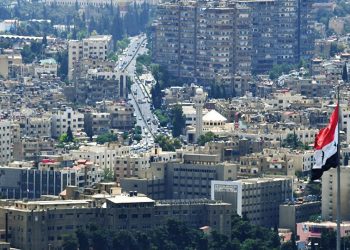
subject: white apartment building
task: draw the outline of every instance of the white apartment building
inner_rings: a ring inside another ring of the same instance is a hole
[[[124,158],[125,156],[130,154],[130,148],[127,146],[123,146],[114,144],[108,145],[110,146],[104,145],[90,144],[92,145],[88,145],[82,146],[77,150],[71,150],[70,153],[74,160],[83,159],[87,159],[93,162],[98,165],[103,169],[105,168],[113,170],[118,157]]]
[[[52,114],[51,125],[51,127],[52,137],[57,138],[62,134],[67,132],[68,127],[70,127],[73,133],[83,129],[84,127],[84,114],[81,113],[77,111],[74,111],[71,107],[67,107],[60,110],[59,110]]]
[[[78,62],[82,59],[95,59],[106,60],[109,53],[112,52],[113,46],[112,39],[112,35],[95,35],[97,36],[92,36],[88,38],[83,39],[82,41],[74,40],[70,40],[68,43],[68,80],[72,81],[74,73],[74,63]]]
[[[313,150],[308,150],[310,151],[306,151],[294,152],[288,155],[288,159],[289,157],[292,161],[291,164],[292,164],[295,171],[307,172],[311,171],[311,169],[315,163],[314,152]]]
[[[7,120],[0,120],[0,165],[8,164],[8,163],[12,161],[12,157],[13,143],[12,139],[11,122]]]

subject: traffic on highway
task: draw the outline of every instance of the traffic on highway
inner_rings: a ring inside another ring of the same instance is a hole
[[[136,119],[136,126],[140,126],[142,131],[142,139],[139,143],[133,142],[132,149],[137,152],[147,151],[154,146],[154,139],[157,134],[162,133],[168,136],[171,136],[168,130],[164,128],[160,128],[158,119],[152,112],[152,106],[150,93],[148,93],[144,83],[136,74],[136,58],[140,55],[147,53],[146,43],[147,43],[146,35],[143,34],[138,36],[130,38],[130,44],[123,52],[118,61],[117,66],[119,70],[126,71],[133,83],[131,87],[131,91],[128,96],[128,102],[133,106],[135,111],[134,115]],[[155,82],[152,76],[152,82]]]

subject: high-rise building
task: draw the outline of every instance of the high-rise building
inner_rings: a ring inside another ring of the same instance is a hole
[[[12,135],[11,122],[8,120],[0,120],[0,165],[9,163],[12,159],[13,158],[12,154],[13,146],[13,140]]]
[[[157,7],[158,18],[154,25],[153,50],[153,55],[156,62],[167,67],[170,73],[175,76],[190,80],[196,80],[202,83],[229,84],[234,74],[261,73],[268,72],[275,64],[295,64],[299,62],[301,54],[306,51],[310,52],[313,42],[313,35],[308,41],[305,36],[311,32],[312,24],[310,10],[301,9],[305,4],[300,3],[296,0],[284,0],[280,1],[270,0],[241,0],[229,3],[221,1],[217,2],[191,1],[166,2]]]
[[[113,47],[112,40],[112,35],[95,35],[97,36],[92,36],[88,38],[83,39],[82,41],[74,40],[70,40],[68,44],[68,79],[69,81],[73,80],[74,72],[74,64],[79,62],[80,60],[85,59],[99,59],[103,60],[107,59],[108,54],[112,51]]]

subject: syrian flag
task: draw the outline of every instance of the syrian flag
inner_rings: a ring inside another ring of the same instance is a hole
[[[332,167],[334,168],[338,166],[339,159],[337,150],[338,144],[338,123],[339,105],[337,105],[330,118],[330,122],[326,128],[321,129],[317,135],[316,135],[314,147],[315,151],[314,155],[316,163],[312,168],[311,173],[311,180],[315,180],[321,178],[323,172],[328,170]]]

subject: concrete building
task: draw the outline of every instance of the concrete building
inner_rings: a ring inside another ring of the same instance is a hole
[[[195,228],[206,226],[223,234],[229,236],[231,232],[231,205],[227,203],[215,202],[206,199],[196,200],[188,200],[156,201],[146,197],[132,195],[128,196],[121,195],[111,198],[106,198],[106,204],[102,207],[95,207],[92,200],[64,200],[42,201],[32,201],[26,202],[20,201],[16,201],[12,204],[8,204],[0,209],[0,228],[5,230],[5,216],[8,216],[8,228],[11,235],[10,242],[12,246],[25,250],[35,249],[38,250],[47,250],[49,245],[53,249],[58,249],[62,248],[63,236],[69,233],[73,233],[79,228],[87,229],[92,221],[99,228],[108,228],[112,230],[153,230],[157,226],[164,225],[170,218],[184,222]]]
[[[86,145],[82,146],[77,150],[71,150],[70,153],[73,159],[77,160],[80,159],[87,159],[93,162],[98,165],[103,169],[107,168],[113,171],[118,157],[125,157],[130,154],[130,148],[127,146],[122,146],[117,144],[103,145],[99,145],[94,144],[90,145]]]
[[[53,154],[55,151],[55,147],[56,141],[53,139],[49,137],[24,137],[17,140],[14,140],[13,149],[13,159],[16,160],[22,160],[33,161],[37,162],[39,158],[39,156],[47,154]]]
[[[108,102],[100,102],[102,103],[96,105],[100,105],[100,109],[106,112],[110,113],[111,124],[111,128],[114,129],[118,129],[122,131],[127,131],[133,128],[136,121],[136,117],[134,117],[134,108],[129,104],[125,102],[112,102],[114,103]]]
[[[279,207],[279,228],[288,229],[289,229],[294,233],[296,233],[296,229],[297,223],[308,221],[312,215],[319,215],[321,211],[321,202],[319,201],[305,201],[301,200],[301,201],[294,202],[290,202],[283,204],[282,203]]]
[[[68,186],[77,186],[81,188],[86,187],[91,187],[102,180],[103,171],[91,162],[84,160],[76,161],[73,166],[64,168],[58,168],[59,164],[49,164],[52,163],[56,163],[49,160],[42,160],[43,166],[39,169],[35,169],[32,167],[0,167],[2,174],[0,177],[0,196],[7,199],[24,199],[22,198],[35,199],[39,198],[43,195],[59,195]]]
[[[88,38],[83,39],[82,41],[74,40],[70,40],[68,43],[68,80],[71,81],[73,80],[75,63],[79,63],[80,60],[85,59],[99,59],[106,60],[108,55],[113,49],[112,39],[112,35],[95,35],[97,36],[92,36]]]
[[[12,53],[10,54],[1,54],[0,57],[0,76],[1,76],[6,79],[14,77],[12,74],[12,67],[22,65],[22,58],[21,54],[18,54]]]
[[[308,222],[302,222],[297,224],[297,236],[299,237],[299,241],[305,243],[303,244],[307,245],[311,242],[315,247],[315,243],[318,243],[319,246],[321,242],[321,235],[323,230],[327,230],[335,232],[336,230],[336,222],[327,221],[319,222],[312,222],[306,221]],[[346,221],[344,221],[340,223],[340,233],[341,237],[347,237],[349,236],[350,228],[350,222]]]
[[[98,135],[109,132],[110,128],[110,114],[108,113],[90,112],[86,112],[84,115],[84,130],[87,134],[87,135],[91,137],[95,135]]]
[[[1,120],[0,118],[0,165],[4,165],[12,161],[13,157],[13,140],[12,135],[11,122],[8,120]]]
[[[53,77],[57,77],[57,75],[58,65],[54,58],[52,58],[48,59],[40,60],[39,63],[34,65],[34,76],[40,78]]]
[[[169,3],[163,3],[157,6],[157,20],[154,27],[154,58],[156,62],[167,67],[170,73],[175,76],[187,79],[197,79],[201,82],[209,81],[218,85],[231,83],[232,77],[236,74],[249,74],[251,70],[256,73],[268,72],[276,64],[294,64],[298,62],[301,51],[306,51],[306,41],[299,33],[309,31],[305,29],[299,29],[302,23],[309,23],[310,16],[306,10],[302,10],[303,15],[299,15],[299,3],[295,0],[273,1],[275,0],[249,1],[242,0],[235,3],[229,3],[222,1],[216,2],[212,1],[206,2],[196,1]],[[302,49],[299,49],[301,39],[304,43]]]
[[[24,117],[20,119],[19,123],[20,127],[20,133],[21,137],[27,136],[28,137],[51,137],[51,118],[49,115],[45,114],[44,115],[35,117],[35,116]]]
[[[68,107],[63,107],[62,109],[58,110],[52,114],[51,122],[52,136],[52,137],[57,138],[62,134],[67,132],[68,127],[70,127],[73,133],[84,128],[84,114],[74,110],[72,108]]]
[[[279,205],[283,203],[287,200],[290,200],[292,196],[292,179],[283,177],[283,178],[276,177],[272,178],[261,178],[245,179],[234,181],[211,181],[211,199],[224,201],[231,203],[235,212],[241,216],[246,216],[252,223],[266,227],[277,227],[279,222]]]
[[[322,178],[322,219],[329,221],[336,221],[336,205],[337,189],[336,185],[337,181],[336,179],[337,177],[336,170],[337,169],[333,168],[328,171],[324,172]],[[342,166],[341,169],[340,179],[341,183],[341,193],[340,191],[341,196],[340,200],[341,208],[340,207],[341,212],[341,216],[342,220],[346,221],[350,221],[350,166]]]

